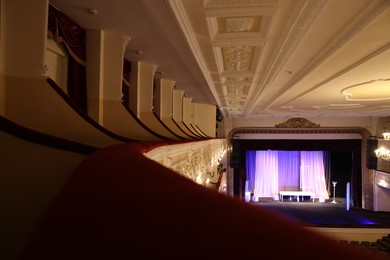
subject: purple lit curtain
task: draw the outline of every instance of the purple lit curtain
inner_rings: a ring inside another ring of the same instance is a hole
[[[48,25],[48,36],[57,42],[64,44],[69,54],[68,59],[68,84],[67,89],[70,99],[78,106],[86,112],[87,112],[86,68],[86,31],[65,15],[50,5],[49,4]]]
[[[248,190],[245,190],[245,192],[250,191],[248,192],[254,193],[254,186],[256,171],[256,151],[252,151],[248,150],[246,152],[246,161],[247,177],[246,182],[248,185]]]
[[[323,151],[276,151],[269,150],[265,151],[247,151],[246,156],[247,160],[246,164],[248,188],[248,191],[253,192],[254,196],[259,197],[272,197],[277,196],[280,190],[306,191],[310,191],[314,193],[316,197],[329,198],[326,185],[323,155]]]
[[[300,174],[299,170],[300,164],[300,151],[278,151],[278,166],[279,172],[278,170],[279,182],[279,191],[299,191],[299,182]]]

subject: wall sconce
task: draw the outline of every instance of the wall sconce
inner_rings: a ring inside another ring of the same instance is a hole
[[[388,150],[388,149],[384,147],[381,147],[376,150],[375,151],[376,157],[389,161],[390,161],[390,150]]]

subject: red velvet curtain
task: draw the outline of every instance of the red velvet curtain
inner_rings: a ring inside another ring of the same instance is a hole
[[[87,113],[87,98],[86,75],[86,31],[69,18],[49,4],[48,25],[48,36],[56,41],[56,42],[64,44],[69,54],[68,67],[68,84],[67,88],[70,99],[83,110]]]
[[[123,71],[122,90],[122,94],[123,94],[122,99],[122,103],[128,110],[129,106],[129,83],[131,67],[131,62],[126,59],[124,59],[123,67]]]

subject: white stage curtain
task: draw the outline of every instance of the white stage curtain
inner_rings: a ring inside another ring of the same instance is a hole
[[[301,189],[304,191],[310,191],[314,193],[316,197],[320,197],[325,199],[329,199],[329,197],[326,186],[325,177],[324,163],[323,158],[323,151],[301,151],[301,175],[300,179],[301,185]]]
[[[316,197],[320,197],[325,199],[329,199],[325,179],[325,171],[322,151],[263,151],[246,151],[246,164],[248,189],[255,197],[272,197],[277,196],[280,190],[295,190],[310,191],[314,193]]]
[[[254,196],[259,197],[273,197],[278,195],[278,152],[269,150],[267,151],[256,151],[256,170],[254,186]]]

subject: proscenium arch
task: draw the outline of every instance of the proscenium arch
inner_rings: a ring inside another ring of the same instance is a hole
[[[241,140],[285,140],[289,139],[294,140],[323,140],[324,142],[332,140],[337,140],[360,139],[361,177],[361,207],[368,210],[373,210],[373,186],[375,170],[367,168],[367,143],[371,136],[370,132],[367,129],[359,127],[334,128],[322,127],[265,127],[244,127],[242,128],[235,128],[228,134],[228,142],[229,146],[228,161],[234,164],[229,166],[228,177],[231,183],[228,187],[229,192],[232,193],[232,182],[237,181],[241,176],[245,170],[239,162],[245,152],[246,147],[240,147],[239,151],[235,151],[233,145]],[[252,142],[252,146],[257,145]]]

